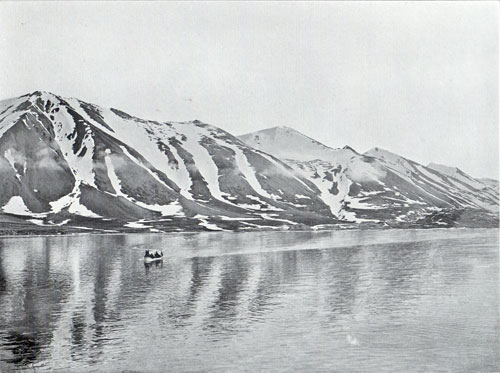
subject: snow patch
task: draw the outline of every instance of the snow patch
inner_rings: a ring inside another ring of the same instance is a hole
[[[25,205],[24,201],[21,196],[13,196],[2,208],[3,212],[7,213],[21,216],[44,217],[46,216],[46,213],[35,213],[29,210],[29,208]]]
[[[133,228],[138,228],[140,229],[145,228],[152,228],[152,226],[142,224],[142,220],[135,222],[129,222],[123,225],[126,227]]]
[[[111,183],[113,188],[115,191],[115,195],[117,196],[121,196],[127,198],[129,197],[121,191],[121,183],[115,171],[115,169],[110,156],[106,155],[105,158],[105,163],[107,170],[108,177]],[[105,153],[110,155],[110,151],[108,148]]]
[[[36,225],[41,226],[47,226],[44,222],[43,220],[39,219],[28,219],[28,221]]]
[[[353,198],[349,196],[346,196],[345,201],[346,206],[347,206],[353,209],[358,209],[375,210],[388,208],[384,205],[374,205],[366,203],[362,203],[365,198]]]
[[[241,149],[235,145],[224,143],[223,146],[231,148],[235,153],[235,161],[237,166],[247,181],[256,193],[266,198],[273,198],[267,191],[263,189],[257,178],[255,174],[256,172],[254,168],[251,165]]]
[[[78,154],[74,154],[73,147],[75,143],[74,135],[77,125],[65,106],[59,106],[60,110],[54,114],[54,128],[56,132],[55,138],[78,183],[85,183],[96,188],[95,181],[95,174],[93,168],[93,158],[95,146],[91,128],[86,124],[80,123],[81,126],[85,126],[85,131]],[[85,153],[82,157],[83,148],[87,148]]]
[[[223,229],[214,224],[207,222],[208,216],[198,214],[194,216],[194,219],[196,219],[200,220],[200,223],[198,225],[202,226],[208,229],[208,230],[217,231],[223,231]]]
[[[303,195],[299,194],[297,194],[294,196],[298,199],[310,199],[310,197]]]
[[[50,202],[51,207],[53,213],[58,213],[64,209],[64,208],[68,208],[68,212],[74,214],[87,217],[96,218],[100,218],[101,216],[95,213],[79,202],[81,193],[80,189],[80,185],[77,181],[71,193],[62,197],[55,201]]]
[[[160,212],[162,216],[185,216],[183,209],[181,205],[177,200],[167,205],[162,205],[156,204],[152,205],[137,201],[132,201],[137,205],[146,209],[153,211]]]
[[[12,149],[8,148],[4,153],[4,156],[8,161],[12,168],[16,171],[15,164],[15,162]]]
[[[246,195],[246,197],[259,203],[259,209],[269,211],[283,211],[283,209],[278,208],[274,206],[270,205],[266,202],[260,199],[259,197],[251,195]],[[251,205],[254,206],[256,205]]]
[[[20,163],[24,162],[24,169],[23,174],[25,174],[26,168],[26,164],[25,157],[21,154],[17,152],[14,149],[10,148],[4,152],[4,156],[7,160],[12,168],[16,174],[16,178],[20,181],[21,181],[21,176],[18,172],[15,166],[15,163]]]
[[[236,217],[218,216],[222,219],[220,220],[229,221],[243,221],[259,220],[259,218],[251,217]]]
[[[34,224],[41,226],[50,226],[48,227],[57,226],[61,226],[67,224],[70,220],[71,219],[66,219],[62,221],[59,223],[55,223],[51,221],[49,221],[49,224],[45,224],[45,223],[43,220],[39,219],[29,219],[28,221],[32,222]]]
[[[260,214],[264,219],[269,220],[284,222],[289,224],[296,225],[299,223],[295,222],[285,219],[278,218],[274,218],[273,216],[277,216],[277,214],[270,214],[262,213],[264,214]]]

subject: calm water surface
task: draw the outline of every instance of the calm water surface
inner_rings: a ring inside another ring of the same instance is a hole
[[[429,230],[219,233],[172,235],[131,235],[13,238],[0,239],[0,371],[22,370],[31,371],[318,371],[364,372],[500,371],[498,230],[471,230]],[[162,264],[147,266],[140,259],[145,248],[162,249],[168,257]]]

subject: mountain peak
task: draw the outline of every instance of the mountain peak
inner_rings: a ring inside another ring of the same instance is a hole
[[[326,160],[338,159],[339,156],[348,157],[357,152],[348,146],[343,149],[335,149],[327,146],[295,129],[285,126],[274,127],[243,135],[238,138],[248,145],[257,149],[274,155],[282,159],[309,161],[317,159]]]
[[[41,96],[46,96],[57,97],[56,95],[50,92],[37,90],[33,92],[22,95],[17,97],[13,97],[5,99],[0,100],[0,102],[4,103],[17,101],[20,102],[28,101],[32,102],[36,101],[36,99],[43,97]]]
[[[384,149],[379,147],[375,147],[370,149],[364,153],[365,155],[378,153],[381,154],[387,153],[388,154],[396,154]]]
[[[51,94],[53,93],[46,91],[42,90],[39,90],[35,91],[30,94],[27,95],[34,96],[41,96],[43,94]]]
[[[341,149],[346,150],[348,150],[353,152],[357,154],[359,154],[355,149],[347,145],[346,145]]]
[[[25,96],[27,96],[31,98],[58,98],[62,97],[51,92],[42,90],[38,90],[31,93],[26,94]]]
[[[281,138],[286,137],[289,139],[293,138],[295,140],[302,142],[313,143],[320,147],[327,149],[333,149],[329,147],[310,137],[293,128],[286,126],[276,126],[273,127],[246,134],[239,136],[241,138],[248,138],[252,136],[272,136]]]
[[[402,159],[406,160],[407,159],[403,157],[394,153],[379,147],[375,147],[365,152],[364,155],[382,159],[387,160],[394,161],[398,159]]]
[[[277,126],[270,129],[274,129],[276,131],[281,131],[293,133],[303,136],[304,136],[308,137],[299,131],[291,127],[287,126]]]

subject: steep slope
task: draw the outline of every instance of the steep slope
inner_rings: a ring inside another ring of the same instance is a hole
[[[480,182],[491,187],[497,191],[498,193],[499,186],[499,182],[500,181],[489,178],[483,178],[479,179]]]
[[[115,109],[106,109],[72,98],[64,98],[45,92],[36,93],[0,103],[0,164],[2,175],[0,183],[0,210],[11,215],[31,217],[30,221],[41,226],[72,225],[141,228],[148,226],[153,229],[219,229],[223,227],[236,228],[324,223],[333,219],[327,206],[317,197],[318,191],[313,184],[297,175],[288,167],[277,159],[249,147],[227,132],[200,122],[164,123],[139,119]],[[303,198],[308,198],[308,204],[303,204]]]
[[[292,129],[277,127],[239,137],[249,144],[278,157],[316,185],[321,192],[320,197],[330,207],[332,214],[342,221],[351,221],[359,223],[398,226],[446,226],[471,225],[470,216],[481,216],[479,224],[497,225],[498,203],[498,194],[489,186],[464,174],[459,178],[445,175],[435,170],[381,149],[375,148],[363,154],[358,153],[348,147],[341,149],[332,149]]]

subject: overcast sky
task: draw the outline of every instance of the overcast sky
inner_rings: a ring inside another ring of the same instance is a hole
[[[275,126],[289,126],[332,147],[351,146],[360,152],[378,146],[425,164],[431,161],[457,167],[476,177],[498,177],[499,167],[498,2],[430,2],[236,3],[159,3],[138,3],[0,2],[0,99],[13,97],[37,90],[46,90],[64,96],[72,96],[107,107],[114,107],[143,118],[162,120],[202,120],[237,135]]]

